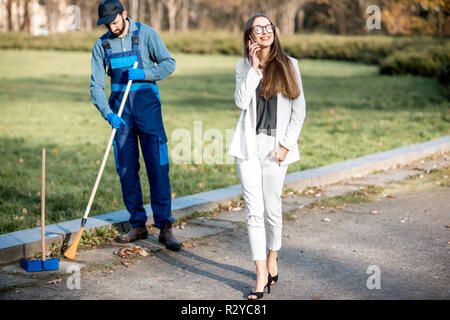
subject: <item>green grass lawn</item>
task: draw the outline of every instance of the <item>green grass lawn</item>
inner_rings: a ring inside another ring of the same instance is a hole
[[[89,90],[90,54],[85,52],[1,50],[0,58],[0,233],[38,226],[40,212],[40,161],[42,148],[47,148],[47,197],[46,202],[47,224],[81,217],[87,204],[111,130],[109,125],[91,103]],[[302,160],[289,166],[288,172],[303,170],[449,135],[450,105],[441,86],[435,79],[409,76],[379,76],[377,67],[354,63],[319,60],[300,60],[300,66],[307,105],[307,114],[299,144]],[[191,134],[191,142],[193,150],[194,121],[201,121],[203,134],[208,129],[219,129],[225,139],[225,130],[234,128],[240,113],[234,102],[234,64],[240,58],[235,56],[174,54],[178,69],[167,79],[159,83],[162,100],[163,115],[171,152],[179,142],[170,140],[175,129],[186,128]],[[193,164],[193,158],[189,164],[171,164],[170,171],[173,196],[178,197],[240,183],[234,164]],[[124,209],[119,181],[111,154],[91,211],[91,215]],[[145,203],[151,202],[144,164],[141,158],[141,176]],[[211,146],[211,142],[204,142],[203,147]],[[222,149],[225,156],[227,148],[225,144]]]

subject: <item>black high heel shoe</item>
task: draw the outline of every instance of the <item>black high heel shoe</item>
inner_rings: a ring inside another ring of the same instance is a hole
[[[278,272],[277,275],[273,276],[272,277],[269,271],[268,276],[268,282],[272,285],[276,284],[276,283],[278,280]],[[278,256],[276,259],[276,260],[278,264]],[[274,283],[271,282],[274,281]]]
[[[253,299],[248,297],[248,300],[257,300],[262,298],[264,293],[265,288],[267,287],[268,289],[268,294],[270,294],[270,289],[271,283],[270,281],[264,286],[266,287],[264,287],[262,292],[251,292],[248,296],[254,295],[255,297],[256,295],[256,299]]]
[[[272,285],[276,284],[277,280],[278,280],[278,274],[275,276],[271,276],[270,272],[268,275],[268,282]],[[274,281],[274,283],[271,282]]]

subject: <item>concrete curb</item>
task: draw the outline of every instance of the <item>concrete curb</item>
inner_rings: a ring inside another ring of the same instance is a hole
[[[309,186],[318,186],[336,183],[343,179],[362,176],[376,170],[386,170],[393,166],[406,164],[436,153],[450,151],[450,135],[442,138],[429,141],[410,146],[406,146],[387,151],[374,154],[321,167],[288,174],[285,180],[285,188],[303,189]],[[172,214],[177,220],[199,211],[207,211],[221,204],[223,205],[230,201],[239,199],[242,193],[240,184],[228,187],[214,190],[174,199],[172,203]],[[33,256],[35,251],[40,251],[40,227],[0,235],[0,264],[6,264],[18,261],[20,258]],[[46,241],[47,247],[53,242],[70,244],[80,227],[80,219],[73,220],[46,226]],[[129,215],[125,210],[89,217],[85,229],[94,228],[113,224],[121,228],[127,228]],[[153,214],[149,204],[144,207],[150,217]]]

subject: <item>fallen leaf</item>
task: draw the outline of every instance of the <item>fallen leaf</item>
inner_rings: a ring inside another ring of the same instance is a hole
[[[189,248],[193,247],[193,244],[190,244],[185,242],[181,242],[182,246],[188,248]]]
[[[23,208],[22,211],[23,214],[28,214],[28,212],[27,208]]]
[[[122,247],[117,253],[118,256],[121,257],[128,257],[128,255]]]
[[[18,162],[20,163],[24,163],[24,159],[23,158],[19,158]]]
[[[336,206],[336,209],[344,209],[346,207],[345,203],[344,205]]]
[[[53,280],[52,280],[46,283],[49,284],[57,284],[61,282],[62,282],[62,278],[57,279]]]
[[[140,247],[136,247],[132,249],[132,253],[135,254],[140,253],[141,248]]]
[[[331,220],[327,218],[322,219],[323,222],[330,222]]]
[[[394,194],[390,194],[385,197],[389,198],[395,198]]]
[[[379,212],[377,210],[373,210],[372,209],[371,214],[376,214]]]
[[[147,257],[149,255],[147,251],[145,249],[141,249],[139,252],[140,255],[144,257]]]

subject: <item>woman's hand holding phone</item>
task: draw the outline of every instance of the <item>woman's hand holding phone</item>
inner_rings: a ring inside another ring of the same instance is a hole
[[[252,66],[256,72],[258,72],[259,64],[260,66],[260,61],[258,55],[258,54],[261,49],[261,47],[255,42],[252,43],[252,40],[249,40],[248,44],[249,48],[249,53],[250,59]]]

